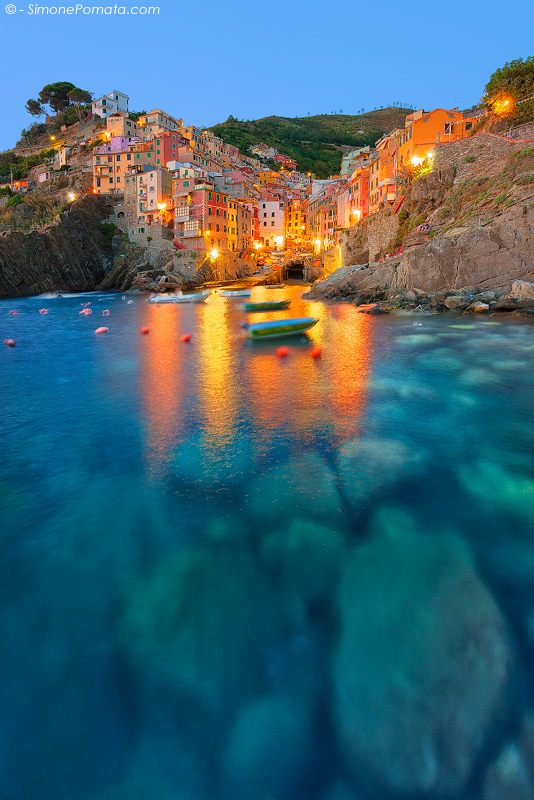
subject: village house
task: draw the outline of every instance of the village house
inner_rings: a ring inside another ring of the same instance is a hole
[[[114,91],[109,94],[92,101],[92,111],[93,115],[97,115],[103,118],[107,118],[112,114],[116,112],[121,112],[128,115],[128,106],[129,96],[123,93],[116,91]]]

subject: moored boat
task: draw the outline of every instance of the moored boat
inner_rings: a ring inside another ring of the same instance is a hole
[[[147,302],[155,304],[172,303],[176,304],[181,303],[200,303],[205,301],[210,294],[210,291],[199,292],[199,293],[175,295],[170,294],[152,295],[147,299]]]
[[[245,312],[255,312],[270,311],[283,310],[289,307],[291,300],[285,300],[281,301],[271,301],[247,303],[244,303],[242,307]]]
[[[293,318],[295,319],[275,320],[247,325],[245,329],[250,337],[255,341],[263,340],[280,337],[285,337],[290,335],[301,334],[313,327],[319,321],[314,318]]]
[[[232,290],[222,291],[222,290],[218,292],[219,295],[225,297],[251,297],[251,289],[243,289],[241,290]]]
[[[263,288],[270,289],[280,289],[285,288],[286,284],[282,283],[277,284],[265,285],[265,287]]]

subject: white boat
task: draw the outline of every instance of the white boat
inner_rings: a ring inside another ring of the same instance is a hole
[[[203,303],[211,293],[208,291],[196,293],[176,295],[170,294],[151,295],[147,300],[148,303],[157,304],[171,303],[175,304],[180,303]]]
[[[219,295],[225,297],[251,297],[251,289],[244,289],[242,290],[232,290],[222,291],[222,290],[218,292]]]

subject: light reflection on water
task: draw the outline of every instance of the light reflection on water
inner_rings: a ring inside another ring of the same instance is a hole
[[[239,301],[215,296],[199,307],[109,301],[108,335],[95,337],[101,303],[93,296],[93,317],[79,317],[80,297],[47,301],[49,315],[39,316],[39,299],[0,302],[0,338],[16,338],[18,347],[0,349],[2,459],[0,463],[0,634],[5,647],[0,672],[3,699],[0,798],[36,798],[240,800],[385,800],[396,797],[483,799],[515,796],[510,764],[534,763],[531,665],[534,642],[534,328],[520,321],[441,316],[367,316],[348,305],[326,306],[301,299],[302,288],[292,286],[275,294],[293,299],[288,311],[244,316]],[[293,340],[287,359],[276,354],[280,342],[249,343],[239,323],[312,315],[320,320],[307,337]],[[273,291],[256,288],[252,300],[273,299]],[[313,344],[323,348],[320,360],[309,355]]]

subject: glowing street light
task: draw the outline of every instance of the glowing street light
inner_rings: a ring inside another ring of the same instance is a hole
[[[263,246],[260,242],[256,241],[253,244],[254,248],[257,250],[261,249]]]
[[[425,158],[425,157],[418,156],[414,156],[411,160],[411,164],[414,166],[419,166],[424,162]]]
[[[158,203],[158,209],[161,210],[165,210],[167,206],[166,203]]]
[[[68,198],[70,202],[73,202],[75,200],[76,196],[73,192],[71,192],[68,194]]]
[[[216,249],[212,249],[209,254],[211,259],[213,259],[213,260],[217,259],[219,255],[219,251]]]

